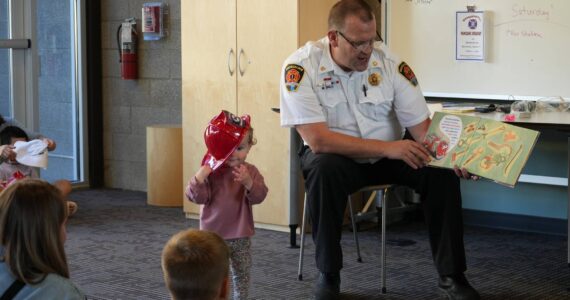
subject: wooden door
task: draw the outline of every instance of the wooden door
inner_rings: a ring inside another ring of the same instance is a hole
[[[184,186],[197,170],[206,149],[203,138],[203,132],[209,120],[223,109],[233,112],[237,111],[236,82],[236,0],[183,0],[181,4],[181,55],[182,71],[183,151],[183,176]],[[184,199],[184,212],[198,212],[198,206]]]
[[[239,0],[237,8],[238,75],[238,114],[251,114],[254,133],[258,143],[252,149],[248,157],[249,161],[257,166],[264,177],[269,190],[268,198],[262,204],[254,206],[254,220],[258,223],[267,223],[277,225],[288,225],[289,207],[289,129],[280,127],[279,114],[270,109],[279,107],[279,82],[281,66],[284,61],[297,47],[297,1],[267,0]]]
[[[256,222],[285,226],[297,218],[294,215],[290,221],[290,214],[297,214],[297,211],[290,211],[290,173],[297,166],[290,166],[290,153],[297,150],[290,147],[290,129],[281,127],[279,115],[270,109],[279,107],[279,86],[282,64],[289,55],[308,40],[315,40],[326,35],[328,11],[337,0],[305,0],[293,1],[271,0],[239,0],[237,8],[238,82],[238,114],[250,114],[258,143],[252,148],[248,160],[257,166],[264,176],[269,189],[268,197],[265,202],[254,207],[254,218]]]

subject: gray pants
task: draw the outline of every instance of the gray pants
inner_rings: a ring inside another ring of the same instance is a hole
[[[249,285],[250,279],[250,271],[252,263],[251,254],[251,242],[249,237],[236,239],[226,240],[226,242],[230,250],[230,262],[232,278],[233,294],[233,300],[243,300],[248,298]]]

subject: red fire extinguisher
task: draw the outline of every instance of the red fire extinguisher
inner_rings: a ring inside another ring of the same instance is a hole
[[[121,64],[121,75],[122,79],[137,79],[138,75],[137,60],[137,55],[136,51],[138,35],[137,35],[135,18],[128,18],[118,27],[117,34],[117,39],[119,55],[119,61]]]

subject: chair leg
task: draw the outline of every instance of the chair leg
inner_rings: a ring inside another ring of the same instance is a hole
[[[348,203],[350,218],[353,230],[353,235],[356,247],[357,253],[357,261],[361,263],[362,261],[359,244],[357,230],[356,226],[355,217],[353,210],[351,198],[349,195],[348,199]]]
[[[381,232],[381,272],[382,272],[381,276],[382,284],[381,288],[382,294],[386,294],[386,232],[387,206],[387,196],[388,188],[385,188],[383,192],[382,201],[382,209]]]
[[[302,221],[301,232],[300,251],[299,255],[298,276],[298,280],[301,281],[303,280],[302,276],[303,260],[304,253],[305,237],[305,228],[307,217],[307,197],[306,192],[304,198],[303,212]]]

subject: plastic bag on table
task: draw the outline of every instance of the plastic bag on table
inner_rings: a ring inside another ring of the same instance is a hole
[[[562,112],[570,110],[570,102],[562,97],[544,97],[546,98],[541,98],[536,101],[536,111],[543,112],[554,112],[558,111]]]
[[[534,111],[536,107],[536,102],[534,101],[516,101],[511,104],[511,112],[521,112],[530,113]]]

